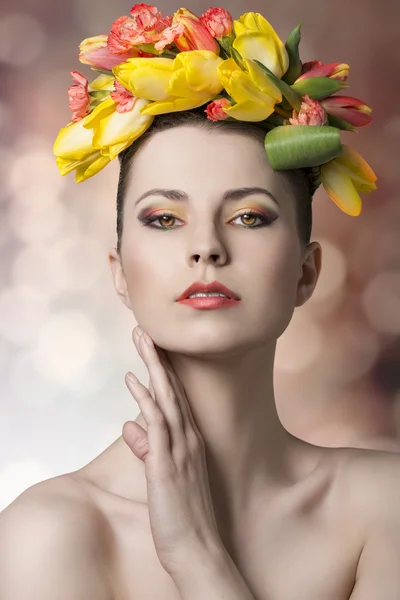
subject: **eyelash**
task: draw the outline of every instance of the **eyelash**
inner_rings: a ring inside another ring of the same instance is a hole
[[[249,210],[245,210],[238,214],[233,220],[235,220],[241,216],[245,215],[258,217],[262,221],[261,224],[250,226],[252,225],[243,225],[244,228],[254,229],[265,226],[271,225],[275,218],[271,217],[266,217],[263,215],[254,211]],[[168,226],[156,226],[151,224],[164,216],[168,216],[177,219],[173,214],[167,212],[163,212],[154,216],[145,217],[142,221],[143,225],[155,229],[165,230],[174,229],[174,227]]]

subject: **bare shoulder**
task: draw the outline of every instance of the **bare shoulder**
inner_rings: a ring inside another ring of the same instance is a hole
[[[341,492],[346,495],[348,502],[371,524],[377,519],[381,522],[386,519],[390,520],[394,519],[400,527],[400,454],[393,452],[359,449],[344,449],[342,462],[338,482]]]
[[[400,454],[383,451],[354,449],[343,449],[342,458],[337,480],[339,509],[345,513],[349,527],[357,527],[362,539],[362,549],[358,562],[355,587],[350,600],[398,600],[400,594]]]
[[[103,517],[73,478],[68,475],[62,475],[31,486],[0,513],[0,597],[5,600],[17,600],[29,598],[33,600],[44,600],[56,597],[61,600],[73,598],[77,600],[110,600],[103,568],[106,561],[99,550],[108,547],[100,537],[105,535],[106,530],[102,521]]]

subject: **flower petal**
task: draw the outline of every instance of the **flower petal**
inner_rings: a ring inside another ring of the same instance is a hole
[[[149,104],[142,110],[142,114],[147,115],[153,115],[164,114],[170,112],[176,112],[196,108],[205,104],[214,99],[214,95],[205,98],[194,97],[184,98],[177,98],[173,96],[168,100],[160,102],[154,102]]]
[[[358,216],[362,208],[362,201],[350,176],[341,165],[337,163],[337,159],[335,159],[321,166],[321,178],[323,186],[330,197],[339,207],[342,211],[351,216]]]
[[[268,76],[264,70],[254,62],[250,60],[245,60],[245,64],[251,79],[257,87],[264,93],[275,99],[278,104],[282,101],[282,93]]]
[[[370,166],[365,160],[355,149],[343,144],[343,152],[334,160],[341,166],[343,170],[349,174],[353,180],[356,187],[360,191],[364,193],[376,189],[375,181],[378,179],[376,175]]]
[[[53,152],[56,156],[67,159],[82,160],[93,152],[92,140],[93,138],[93,131],[88,130],[84,126],[88,117],[80,120],[61,129],[53,145]]]
[[[88,129],[92,129],[100,123],[100,121],[106,118],[112,114],[116,109],[116,102],[112,98],[108,98],[102,102],[87,116],[85,120],[84,127]]]
[[[83,165],[77,169],[75,178],[77,183],[84,181],[96,174],[104,168],[109,164],[110,160],[109,158],[101,155],[99,155],[96,160],[95,160],[88,165],[87,164]]]
[[[243,58],[258,60],[273,72],[276,77],[280,78],[285,74],[289,67],[289,57],[285,46],[270,23],[259,13],[248,12],[241,16],[240,19],[234,21],[234,29],[236,34],[236,38],[233,43],[233,47],[241,54]]]
[[[269,117],[273,112],[276,104],[271,101],[269,105],[265,102],[257,102],[248,100],[246,101],[240,102],[230,108],[224,109],[228,116],[242,121],[253,122],[257,122],[262,121]]]
[[[121,113],[115,110],[111,115],[99,121],[94,131],[93,143],[93,147],[101,150],[104,156],[108,156],[111,160],[115,158],[119,152],[131,145],[151,124],[154,119],[141,113],[140,109],[147,105],[149,101],[142,99],[137,99],[134,108],[130,111]],[[112,149],[117,146],[116,151]]]
[[[258,60],[273,72],[278,78],[282,77],[285,71],[284,66],[282,63],[275,39],[266,36],[262,33],[251,32],[239,36],[233,41],[233,46],[240,54],[245,59]]]

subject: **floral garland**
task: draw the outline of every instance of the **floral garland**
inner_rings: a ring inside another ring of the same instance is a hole
[[[96,174],[147,130],[158,114],[192,109],[204,105],[207,116],[213,122],[224,119],[259,122],[266,128],[265,149],[272,168],[276,170],[300,168],[308,168],[314,192],[321,183],[332,200],[347,214],[354,216],[360,214],[362,206],[360,195],[376,189],[376,175],[358,152],[341,143],[340,130],[352,131],[371,122],[371,108],[359,99],[336,94],[348,86],[349,65],[337,62],[325,64],[318,60],[302,63],[299,56],[300,31],[302,23],[295,27],[284,44],[270,24],[260,13],[247,12],[236,21],[224,8],[209,8],[200,18],[186,8],[181,8],[171,16],[164,17],[154,5],[138,4],[131,7],[130,16],[122,16],[115,20],[108,35],[100,35],[82,40],[78,59],[98,73],[91,83],[79,71],[72,71],[73,84],[68,89],[71,120],[59,133],[54,145],[55,160],[62,176],[76,170],[76,182],[81,182]]]

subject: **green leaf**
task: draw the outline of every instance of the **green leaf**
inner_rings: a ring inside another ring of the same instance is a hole
[[[91,91],[89,92],[89,96],[93,97],[95,99],[103,99],[110,96],[110,90],[96,90],[95,91]],[[111,91],[115,91],[113,90],[111,90]]]
[[[178,53],[179,52],[171,51],[171,49],[164,49],[164,50],[162,53],[162,57],[165,58],[175,59]]]
[[[275,113],[273,113],[265,120],[269,123],[276,127],[277,126],[282,126],[284,123],[284,117]]]
[[[234,40],[234,38],[230,36],[224,36],[221,38],[217,38],[217,40],[220,45],[226,53],[227,53],[230,57],[231,53],[230,51]]]
[[[91,67],[91,71],[92,70],[99,73],[104,74],[108,76],[113,76],[113,72],[111,70],[107,70],[94,67]]]
[[[153,54],[157,56],[162,55],[160,54],[165,54],[165,50],[164,49],[160,50],[157,50],[154,43],[142,43],[144,44],[139,44],[135,47],[145,52]]]
[[[283,97],[283,99],[281,103],[276,105],[276,106],[281,108],[284,110],[289,112],[291,117],[292,113],[292,109],[293,110],[291,105],[287,100],[287,99]]]
[[[246,68],[244,64],[243,59],[239,52],[232,46],[231,45],[230,52],[231,56],[235,61],[240,68],[244,71],[246,71]]]
[[[263,120],[265,121],[258,121],[257,124],[263,127],[269,131],[273,129],[275,126],[268,122],[268,120]]]
[[[342,147],[339,130],[335,127],[325,126],[292,125],[276,127],[268,133],[265,138],[265,148],[271,167],[275,170],[281,170],[320,166],[340,155],[342,151]]]
[[[295,27],[289,35],[288,39],[285,45],[285,47],[289,57],[289,68],[281,79],[289,85],[293,84],[301,74],[302,68],[302,63],[300,59],[299,52],[299,45],[301,38],[301,34],[300,30],[302,25],[302,21],[298,26]]]
[[[326,77],[311,77],[300,80],[290,87],[302,96],[306,94],[312,99],[317,100],[330,96],[344,88],[349,87],[347,83],[342,81]]]
[[[336,127],[339,129],[344,130],[351,131],[357,133],[358,133],[358,130],[348,122],[328,113],[328,119],[329,125]]]
[[[287,99],[291,106],[293,108],[297,111],[300,111],[301,104],[302,100],[301,96],[286,83],[281,79],[275,76],[264,64],[259,61],[255,59],[254,62],[258,64],[268,75],[272,81],[281,92],[283,96]]]

